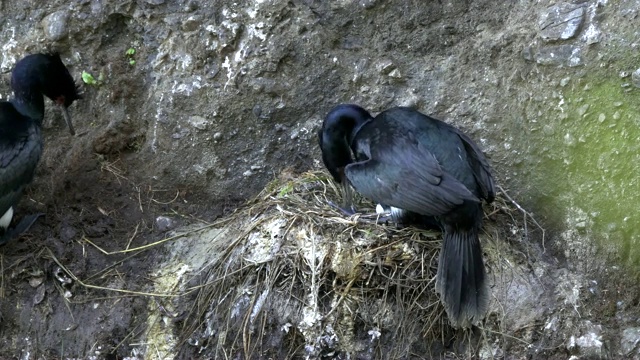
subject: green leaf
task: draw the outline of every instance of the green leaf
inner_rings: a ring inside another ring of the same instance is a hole
[[[135,48],[130,48],[126,51],[126,55],[129,56],[133,56],[136,52]]]
[[[93,76],[89,73],[85,71],[83,71],[82,74],[82,78],[83,82],[89,85],[95,85],[97,82]]]

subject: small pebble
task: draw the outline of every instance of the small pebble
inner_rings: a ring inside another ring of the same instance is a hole
[[[36,293],[33,299],[33,304],[35,305],[39,304],[44,300],[46,293],[46,287],[42,285],[37,287]]]
[[[399,70],[397,68],[393,70],[388,74],[389,77],[396,78],[401,78],[402,76]]]
[[[172,218],[164,216],[158,216],[155,221],[156,222],[156,226],[158,230],[164,232],[173,229],[175,226],[175,222]]]
[[[32,288],[36,288],[42,284],[44,280],[42,277],[34,277],[29,280],[29,284]]]
[[[203,117],[199,116],[190,116],[188,120],[189,124],[199,130],[206,130],[209,121]]]
[[[198,18],[192,17],[188,17],[182,25],[182,30],[190,32],[190,31],[194,31],[198,29],[201,25],[202,23],[200,19]]]
[[[44,29],[44,33],[48,40],[53,41],[57,41],[61,39],[67,35],[68,29],[68,25],[69,13],[66,11],[57,11],[47,16],[43,19],[41,23]]]
[[[360,0],[359,2],[360,6],[364,7],[366,9],[370,9],[374,7],[375,7],[377,1],[375,0]]]
[[[384,59],[379,62],[376,66],[377,70],[382,74],[388,74],[393,70],[395,69],[395,66],[392,61],[388,59]]]
[[[71,226],[62,225],[59,231],[59,235],[61,239],[62,240],[66,242],[73,240],[76,237],[77,233],[76,229]]]
[[[252,112],[256,118],[260,118],[260,117],[262,113],[262,107],[258,104],[257,104],[253,107]]]
[[[638,69],[633,72],[631,77],[633,85],[636,87],[640,88],[640,69]]]
[[[581,116],[585,115],[589,108],[589,104],[584,104],[578,108],[578,114]]]

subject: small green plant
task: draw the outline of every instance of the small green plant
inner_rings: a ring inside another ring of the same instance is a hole
[[[95,78],[89,73],[85,71],[83,71],[82,74],[82,78],[83,82],[89,85],[95,85],[97,82]]]
[[[88,85],[94,86],[98,86],[102,84],[104,80],[104,76],[102,72],[99,75],[97,79],[90,73],[86,71],[83,71],[81,77],[84,83]]]
[[[294,190],[294,185],[292,182],[288,182],[288,183],[281,187],[279,192],[277,196],[279,198],[285,197],[286,196]]]
[[[131,47],[125,53],[127,59],[130,65],[132,66],[136,64],[136,59],[135,61],[134,56],[136,52],[135,48]]]

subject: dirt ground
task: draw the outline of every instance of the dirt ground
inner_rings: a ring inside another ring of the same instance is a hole
[[[123,253],[118,252],[154,242],[163,238],[166,232],[194,218],[213,220],[234,204],[205,204],[196,202],[197,196],[184,189],[155,189],[148,184],[134,181],[123,157],[109,158],[90,153],[84,153],[77,156],[65,173],[54,167],[40,167],[34,184],[27,191],[17,210],[16,216],[34,212],[45,213],[24,236],[0,249],[2,273],[0,291],[2,320],[0,328],[0,354],[3,358],[44,359],[66,358],[71,356],[100,354],[112,359],[131,354],[131,345],[138,336],[153,298],[134,293],[148,291],[149,280],[145,278],[158,262],[162,254],[161,248]],[[166,218],[157,221],[159,215]]]

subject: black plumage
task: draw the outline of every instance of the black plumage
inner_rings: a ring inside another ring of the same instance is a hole
[[[75,133],[67,109],[74,101],[80,98],[74,80],[58,54],[34,54],[27,56],[19,61],[12,71],[11,84],[14,96],[10,101],[0,102],[0,215],[0,244],[4,243],[29,228],[39,215],[25,216],[14,229],[8,229],[13,215],[13,208],[18,202],[25,188],[32,180],[43,149],[43,142],[41,134],[41,127],[45,112],[44,95],[63,107],[66,122],[72,135]]]
[[[493,201],[495,194],[494,185],[488,162],[479,148],[470,138],[452,126],[408,108],[392,108],[381,113],[374,118],[365,110],[355,105],[338,105],[328,114],[319,135],[324,164],[337,182],[346,187],[350,185],[362,195],[385,206],[401,209],[393,213],[394,220],[407,223],[416,219],[437,223],[445,233],[436,278],[436,290],[440,295],[452,325],[459,327],[469,327],[482,319],[488,307],[489,299],[481,248],[478,236],[483,217],[481,200]]]

